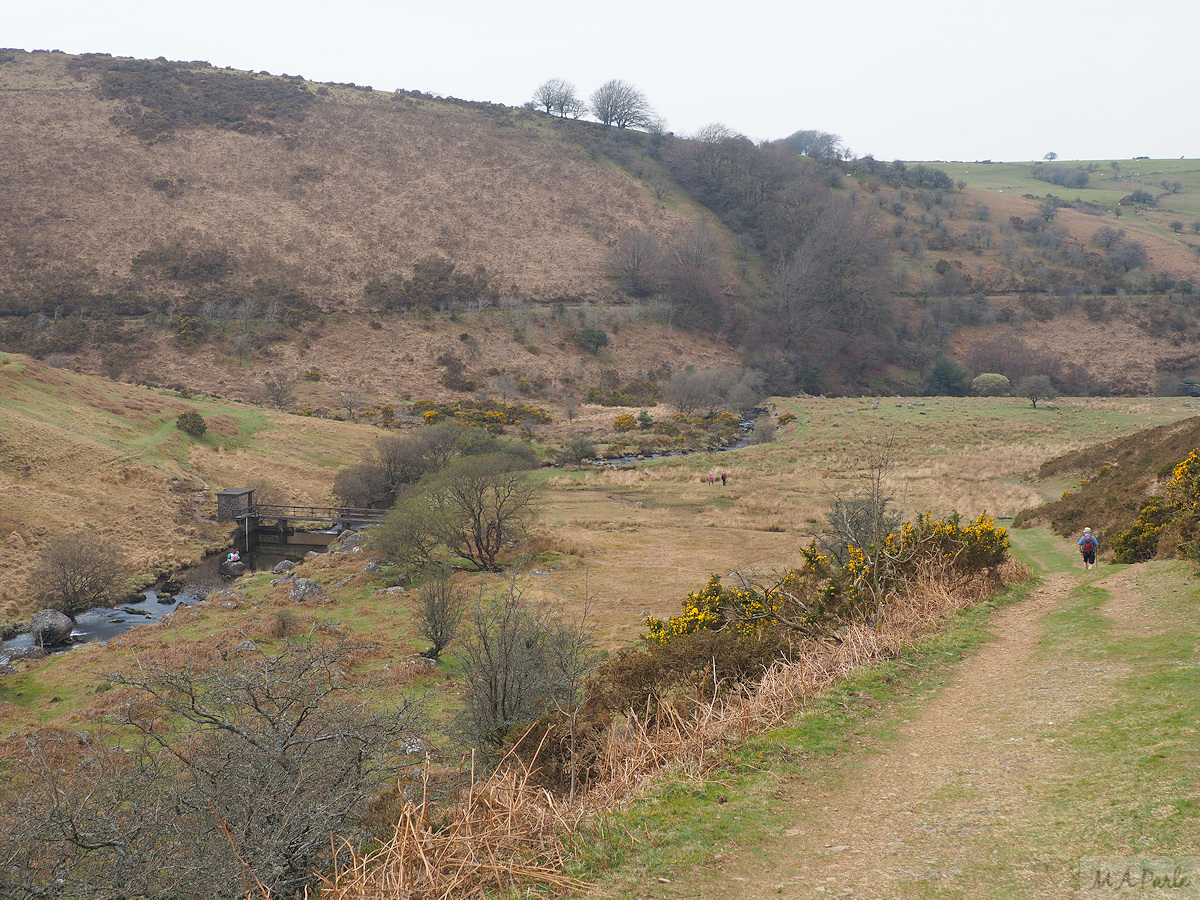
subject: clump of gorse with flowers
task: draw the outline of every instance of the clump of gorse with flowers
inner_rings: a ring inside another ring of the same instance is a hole
[[[801,550],[802,564],[768,580],[743,578],[738,586],[725,586],[715,573],[702,589],[687,594],[680,614],[665,621],[651,617],[646,620],[648,641],[662,645],[682,635],[728,630],[748,639],[780,628],[805,636],[828,635],[853,621],[876,622],[891,599],[930,575],[950,587],[980,577],[994,577],[999,567],[1008,560],[1010,544],[1007,531],[986,514],[965,523],[957,513],[938,520],[926,512],[867,546],[848,545],[844,563],[818,551],[815,543]]]

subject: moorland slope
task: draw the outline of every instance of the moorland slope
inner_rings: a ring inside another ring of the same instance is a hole
[[[1048,374],[1065,393],[1149,393],[1194,374],[1196,326],[1189,299],[1200,280],[1200,167],[1193,161],[890,163],[867,159],[797,157],[786,140],[758,146],[722,128],[691,138],[621,129],[492,104],[219,69],[200,64],[11,50],[0,53],[0,135],[4,142],[0,227],[0,339],[5,349],[65,359],[108,376],[195,388],[245,400],[268,375],[317,369],[362,386],[375,404],[495,390],[497,378],[544,383],[545,401],[609,375],[625,381],[714,362],[747,363],[763,374],[771,392],[921,393],[938,356],[952,358],[965,373]],[[300,385],[296,406],[333,409],[337,393],[316,381]],[[587,326],[614,338],[599,356],[577,340]],[[446,384],[446,353],[465,365],[464,377]],[[484,334],[456,326],[471,316]]]

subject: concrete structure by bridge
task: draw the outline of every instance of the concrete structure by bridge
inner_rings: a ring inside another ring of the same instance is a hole
[[[343,530],[381,522],[386,510],[345,507],[319,507],[258,504],[254,498],[254,489],[225,489],[217,492],[217,521],[238,523],[239,540],[247,552],[258,545],[328,547]]]

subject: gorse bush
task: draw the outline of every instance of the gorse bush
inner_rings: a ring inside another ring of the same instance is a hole
[[[190,410],[180,414],[177,418],[176,423],[178,428],[187,434],[194,437],[200,437],[207,431],[207,426],[204,419],[200,413],[194,410]]]
[[[613,426],[614,430],[621,432],[627,432],[635,430],[638,426],[638,421],[636,417],[629,413],[624,413],[619,415],[614,419]]]
[[[57,609],[72,618],[94,607],[110,605],[118,599],[124,589],[126,562],[118,547],[94,532],[83,530],[75,533],[55,536],[49,540],[37,559],[31,580],[35,596],[45,608]]]
[[[1188,558],[1200,558],[1200,454],[1194,449],[1186,459],[1175,466],[1163,495],[1149,498],[1142,506],[1134,523],[1115,537],[1112,542],[1115,562],[1134,563],[1148,560],[1157,556],[1162,549],[1160,540],[1164,534],[1171,533],[1175,545],[1164,549],[1169,553]]]
[[[775,623],[780,597],[776,592],[739,588],[727,588],[722,585],[720,575],[713,574],[705,588],[689,593],[683,602],[683,610],[679,616],[672,617],[665,623],[656,618],[647,618],[648,640],[663,644],[678,636],[704,631],[720,631],[728,627],[736,634],[748,637]]]
[[[1159,498],[1151,498],[1142,507],[1135,522],[1127,529],[1119,533],[1112,542],[1115,563],[1129,564],[1146,561],[1153,558],[1157,554],[1160,534],[1170,520],[1170,510],[1164,508]]]
[[[940,520],[924,513],[868,547],[848,545],[844,563],[818,551],[814,545],[800,551],[804,561],[800,567],[786,572],[771,584],[726,588],[715,574],[704,588],[686,596],[681,614],[664,622],[654,617],[647,619],[647,640],[661,644],[702,631],[728,631],[745,638],[761,637],[777,626],[802,635],[817,635],[831,632],[853,620],[870,620],[879,615],[883,605],[923,571],[935,570],[950,583],[990,572],[1007,560],[1010,543],[1006,530],[985,514],[966,524],[955,514]]]
[[[423,418],[425,423],[429,425],[450,421],[473,427],[483,428],[492,431],[500,431],[507,425],[541,425],[551,421],[551,416],[543,409],[525,404],[508,404],[494,399],[474,400],[465,399],[440,403],[430,400],[417,400],[412,407],[412,414]]]

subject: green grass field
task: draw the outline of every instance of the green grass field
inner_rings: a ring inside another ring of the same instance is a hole
[[[942,169],[954,179],[966,182],[969,187],[995,193],[999,192],[1045,196],[1048,192],[1066,200],[1081,200],[1111,211],[1121,199],[1139,189],[1144,189],[1156,195],[1165,194],[1160,182],[1181,183],[1182,190],[1161,198],[1161,205],[1193,218],[1200,218],[1200,159],[1175,160],[1113,160],[1073,161],[1057,160],[1049,164],[1052,168],[1069,170],[1096,167],[1090,174],[1088,186],[1084,188],[1067,188],[1034,178],[1030,173],[1034,166],[1045,164],[1041,161],[989,163],[974,162],[966,163],[929,162],[924,164]],[[1114,161],[1119,165],[1118,169],[1111,168]]]

